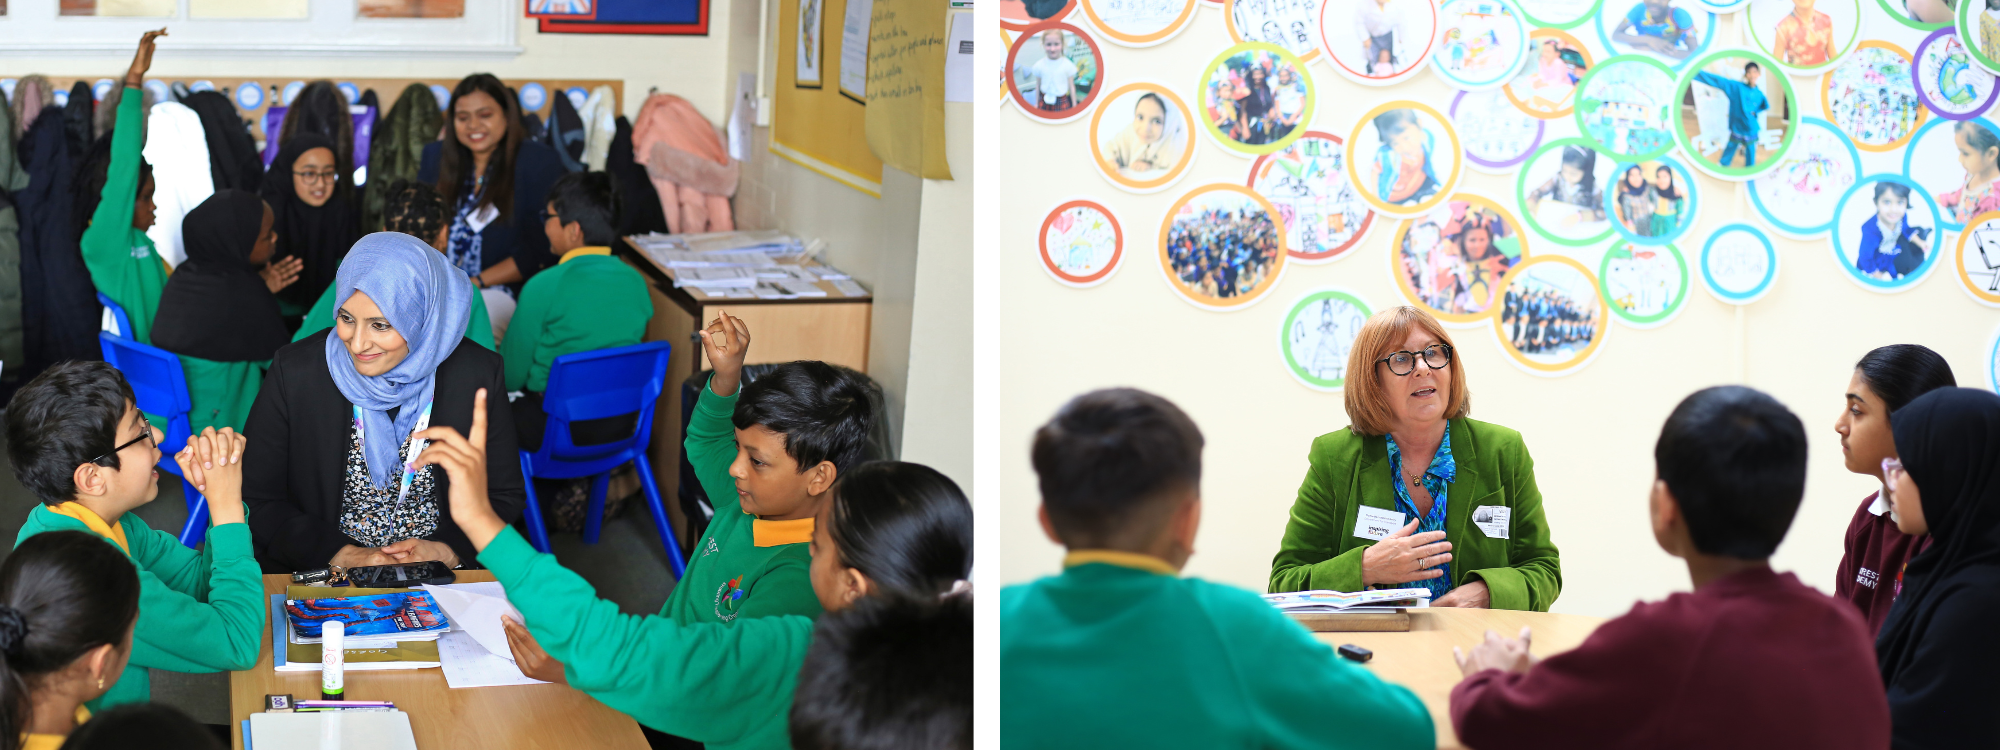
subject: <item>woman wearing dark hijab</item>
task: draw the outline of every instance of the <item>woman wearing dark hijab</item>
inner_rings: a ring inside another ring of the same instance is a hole
[[[152,334],[152,344],[181,356],[192,405],[189,422],[196,433],[209,426],[242,431],[272,355],[291,340],[272,292],[257,270],[274,254],[274,211],[252,192],[222,189],[187,214],[182,229],[187,258],[169,278],[162,295]]]
[[[304,263],[296,283],[278,294],[286,315],[298,315],[307,311],[332,282],[348,249],[362,236],[358,199],[344,172],[339,167],[336,142],[327,136],[310,132],[297,135],[284,142],[266,175],[259,195],[274,209],[279,240],[275,256],[296,258]]]
[[[1922,750],[2000,746],[2000,733],[1989,716],[1996,703],[1993,675],[2000,670],[2000,651],[1991,640],[2000,618],[2000,463],[1992,459],[2000,453],[2000,394],[1968,388],[1941,388],[1920,396],[1895,413],[1892,428],[1901,463],[1885,462],[1884,481],[1892,516],[1906,535],[1931,534],[1932,545],[1907,563],[1903,587],[1875,644],[1892,717],[1892,746],[1900,750]]]

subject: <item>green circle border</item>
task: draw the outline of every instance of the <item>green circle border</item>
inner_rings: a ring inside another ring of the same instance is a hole
[[[1298,381],[1310,388],[1326,392],[1344,390],[1345,378],[1336,383],[1329,385],[1323,380],[1304,373],[1293,356],[1286,337],[1301,311],[1314,301],[1325,298],[1338,298],[1356,307],[1364,313],[1364,318],[1371,317],[1375,311],[1356,295],[1346,290],[1333,288],[1319,288],[1311,291],[1294,303],[1281,323],[1279,349],[1289,373]]]
[[[1756,27],[1749,23],[1749,4],[1744,5],[1739,19],[1747,29],[1749,36],[1759,51],[1773,59],[1775,65],[1788,74],[1803,77],[1817,77],[1831,70],[1857,49],[1862,38],[1860,34],[1864,20],[1860,0],[1851,0],[1854,4],[1856,16],[1852,35],[1835,56],[1825,63],[1810,68],[1784,65],[1775,62],[1775,54],[1757,32]]]
[[[1961,34],[1960,42],[1978,66],[1984,68],[1987,73],[2000,77],[2000,61],[1990,57],[1978,49],[1976,44],[1969,43],[1970,39]],[[1954,18],[1956,29],[1965,29],[1969,20],[1967,16],[1968,12],[1975,10],[1975,6],[1980,6],[1977,10],[1984,10],[1984,4],[1973,0],[1960,0],[1960,6],[1956,11]],[[1911,64],[1915,66],[1914,53]]]
[[[1911,19],[1904,15],[1908,9],[1899,10],[1891,5],[1890,0],[1875,0],[1883,12],[1893,20],[1906,27],[1928,33],[1936,30],[1956,26],[1955,22],[1939,23],[1925,23]]]
[[[1604,154],[1615,162],[1641,162],[1657,159],[1671,152],[1678,144],[1678,140],[1655,152],[1633,155],[1626,155],[1615,153],[1603,144],[1597,144],[1590,135],[1580,108],[1581,99],[1588,86],[1600,72],[1617,63],[1631,62],[1646,65],[1665,73],[1672,80],[1678,80],[1678,74],[1669,66],[1649,56],[1638,54],[1620,54],[1600,61],[1580,79],[1577,85],[1578,104],[1573,106],[1572,119],[1581,137],[1595,150]],[[1677,102],[1679,96],[1676,92],[1669,102]],[[1678,107],[1670,103],[1670,108]],[[1678,118],[1668,118],[1677,122]]]
[[[1664,324],[1678,314],[1685,306],[1694,284],[1685,257],[1674,243],[1650,246],[1621,241],[1606,249],[1597,271],[1596,285],[1601,301],[1612,315],[1636,327],[1652,328]],[[1681,274],[1682,284],[1673,301],[1664,312],[1649,316],[1634,316],[1626,313],[1610,298],[1606,278],[1611,255],[1621,245],[1628,248],[1637,247],[1666,249],[1673,254]]]
[[[1530,33],[1537,28],[1543,28],[1567,31],[1591,22],[1602,10],[1607,0],[1595,0],[1591,8],[1577,19],[1566,24],[1559,24],[1545,21],[1536,17],[1527,10],[1525,3],[1517,3],[1524,19],[1530,24]]]
[[[1744,181],[1766,175],[1780,164],[1795,142],[1804,113],[1799,110],[1798,96],[1789,76],[1777,76],[1784,88],[1789,110],[1793,113],[1793,120],[1778,148],[1758,166],[1744,167],[1725,167],[1708,163],[1691,144],[1682,117],[1671,118],[1675,145],[1687,156],[1692,170],[1732,181]],[[1752,50],[1736,48],[1711,53],[1696,60],[1685,68],[1676,85],[1673,101],[1677,103],[1682,100],[1702,67],[1717,59],[1731,57],[1749,57],[1766,69],[1782,69],[1766,55]]]
[[[1224,149],[1242,155],[1257,156],[1276,152],[1290,145],[1301,137],[1307,129],[1316,106],[1317,87],[1303,61],[1284,47],[1264,42],[1245,42],[1232,45],[1226,48],[1201,69],[1195,90],[1198,104],[1216,67],[1230,56],[1246,51],[1259,50],[1273,52],[1291,63],[1306,84],[1305,117],[1291,132],[1281,139],[1270,143],[1253,146],[1239,143],[1223,134],[1208,118],[1206,106],[1197,107],[1198,115],[1206,132]]]
[[[1525,202],[1526,168],[1552,148],[1573,145],[1585,146],[1593,153],[1611,159],[1610,155],[1600,150],[1581,135],[1545,142],[1518,167],[1515,198],[1523,222],[1544,240],[1566,247],[1586,247],[1600,243],[1613,235],[1615,231],[1609,225],[1600,235],[1584,240],[1575,240],[1558,237],[1540,226]],[[1614,164],[1621,163],[1612,158]]]

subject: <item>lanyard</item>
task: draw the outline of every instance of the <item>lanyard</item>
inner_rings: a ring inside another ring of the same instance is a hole
[[[428,440],[417,438],[404,457],[404,470],[401,480],[396,504],[392,512],[392,520],[398,515],[406,500],[417,473],[416,469],[411,466],[412,461],[428,447]],[[357,440],[360,445],[365,459],[366,449],[365,422],[362,411],[358,406],[353,406],[353,413]],[[426,402],[413,428],[412,435],[428,429],[432,413],[432,402]]]

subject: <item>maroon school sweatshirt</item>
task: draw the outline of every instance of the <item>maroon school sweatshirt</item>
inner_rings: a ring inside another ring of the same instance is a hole
[[[1793,576],[1761,568],[1725,576],[1692,593],[1677,593],[1658,603],[1638,603],[1628,614],[1605,623],[1576,649],[1548,658],[1524,674],[1488,669],[1466,678],[1451,692],[1450,715],[1461,742],[1479,750],[1586,748],[1748,750],[1780,747],[1881,750],[1889,745],[1891,719],[1866,626],[1851,606],[1810,588]]]
[[[1868,496],[1857,509],[1845,535],[1844,552],[1836,578],[1836,597],[1849,601],[1858,607],[1867,624],[1871,638],[1878,634],[1901,587],[1903,570],[1908,560],[1928,546],[1930,539],[1928,535],[1912,537],[1901,532],[1889,515],[1886,502],[1879,504],[1879,492]]]

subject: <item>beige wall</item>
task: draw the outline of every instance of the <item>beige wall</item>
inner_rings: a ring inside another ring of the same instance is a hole
[[[1251,163],[1203,140],[1190,176],[1174,187],[1147,197],[1123,193],[1090,166],[1087,119],[1056,126],[1037,124],[1004,104],[997,114],[1005,169],[1000,193],[1002,325],[1000,430],[1002,582],[1019,582],[1058,570],[1061,551],[1044,538],[1034,518],[1038,498],[1027,452],[1033,430],[1069,398],[1092,388],[1135,385],[1167,396],[1189,412],[1206,433],[1203,524],[1189,573],[1262,591],[1315,436],[1347,425],[1340,395],[1310,391],[1285,373],[1276,344],[1283,315],[1306,291],[1333,284],[1357,292],[1376,310],[1402,303],[1386,260],[1395,222],[1378,224],[1360,251],[1329,265],[1291,267],[1269,296],[1246,310],[1222,314],[1198,309],[1174,296],[1158,267],[1158,230],[1167,206],[1194,186],[1214,182],[1243,184]],[[1830,592],[1846,523],[1874,480],[1845,472],[1833,427],[1854,360],[1874,346],[1903,342],[1930,345],[1952,362],[1963,384],[1984,386],[1980,361],[2000,313],[1972,302],[1947,267],[1905,294],[1867,292],[1847,279],[1825,243],[1778,240],[1782,271],[1771,294],[1740,313],[1696,288],[1679,318],[1653,331],[1614,325],[1594,362],[1572,376],[1550,379],[1528,375],[1508,362],[1490,328],[1454,331],[1474,397],[1474,417],[1519,429],[1532,452],[1565,576],[1556,611],[1609,616],[1687,586],[1685,568],[1654,545],[1644,512],[1658,427],[1679,399],[1699,387],[1740,382],[1766,390],[1805,420],[1812,449],[1806,499],[1774,565]],[[1126,262],[1105,285],[1081,290],[1058,285],[1038,265],[1035,233],[1047,211],[1062,198],[1094,196],[1118,213],[1127,235]],[[1155,79],[1190,95],[1203,66],[1229,42],[1220,12],[1204,6],[1189,30],[1163,46],[1141,51],[1104,44],[1108,80]],[[1358,87],[1317,61],[1309,69],[1319,89],[1313,127],[1346,136],[1362,112],[1395,98],[1448,103],[1447,88],[1430,73],[1386,90]],[[1700,221],[1680,249],[1692,255],[1712,228],[1755,213],[1738,187],[1703,177]],[[1459,189],[1513,206],[1513,179],[1474,173]],[[1817,79],[1794,79],[1807,113],[1818,117]],[[1867,171],[1901,171],[1898,153],[1869,156]],[[1594,270],[1601,250],[1577,253]],[[1534,255],[1559,248],[1530,241]]]
[[[924,180],[915,298],[912,312],[909,387],[904,422],[902,459],[932,466],[956,481],[969,494],[972,489],[972,298],[973,294],[972,251],[973,171],[971,125],[975,105],[970,103],[946,104],[947,158],[954,180]]]

